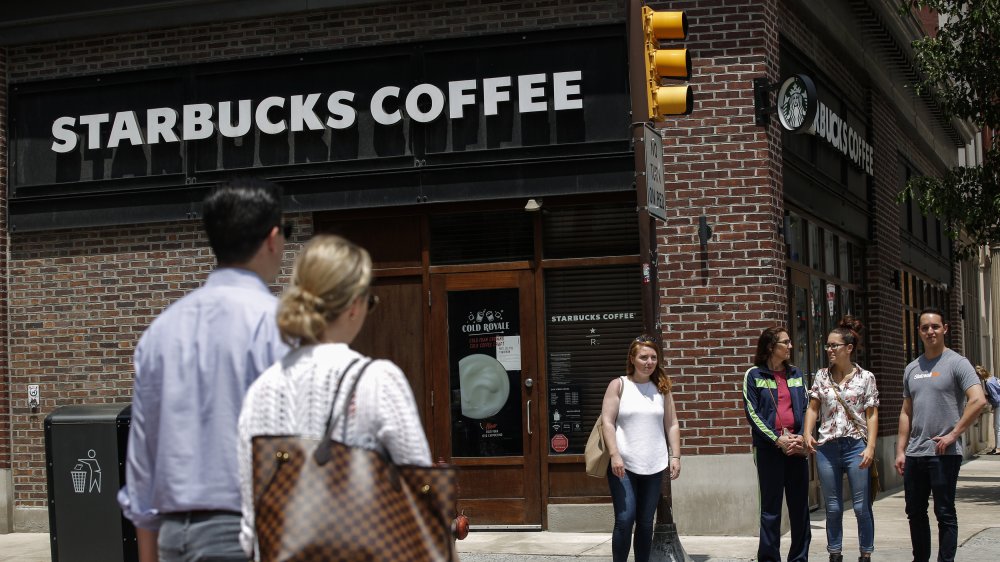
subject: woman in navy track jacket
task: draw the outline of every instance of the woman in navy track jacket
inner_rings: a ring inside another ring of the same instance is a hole
[[[773,327],[764,331],[759,338],[753,367],[746,371],[743,387],[745,412],[752,431],[754,460],[757,468],[760,503],[760,536],[757,559],[761,562],[780,562],[781,504],[783,494],[788,506],[791,534],[791,544],[787,560],[791,562],[803,562],[807,560],[811,537],[808,504],[808,459],[802,432],[805,412],[808,405],[807,386],[802,373],[789,362],[792,352],[792,343],[784,327]]]

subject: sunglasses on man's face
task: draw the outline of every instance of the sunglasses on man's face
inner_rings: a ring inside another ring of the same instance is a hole
[[[367,298],[367,310],[370,311],[377,307],[380,302],[380,298],[374,294],[369,294]]]

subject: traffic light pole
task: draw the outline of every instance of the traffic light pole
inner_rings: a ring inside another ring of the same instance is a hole
[[[656,228],[655,219],[649,212],[644,134],[647,105],[646,92],[648,86],[645,73],[645,41],[641,21],[642,16],[640,0],[627,0],[627,26],[630,94],[632,109],[632,144],[634,149],[640,255],[642,259],[642,295],[643,323],[646,334],[656,335],[662,342],[659,317]],[[655,522],[650,560],[654,562],[691,562],[681,544],[672,513],[672,493],[668,470],[664,479]]]

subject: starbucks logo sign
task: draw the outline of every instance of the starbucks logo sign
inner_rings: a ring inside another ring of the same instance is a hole
[[[777,98],[777,114],[782,127],[791,132],[797,132],[810,129],[813,124],[817,110],[817,100],[815,87],[811,79],[807,76],[799,74],[788,78],[780,87]]]

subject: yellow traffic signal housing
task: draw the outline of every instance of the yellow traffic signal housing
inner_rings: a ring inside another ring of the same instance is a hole
[[[666,86],[661,85],[662,78],[685,79],[690,78],[691,60],[687,49],[659,49],[659,40],[686,39],[688,27],[686,13],[678,11],[657,12],[643,5],[642,10],[642,24],[645,46],[644,50],[646,74],[648,119],[663,120],[664,115],[688,115],[693,109],[693,93],[688,85]]]

